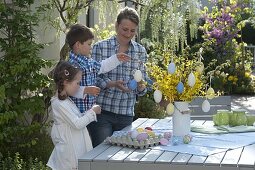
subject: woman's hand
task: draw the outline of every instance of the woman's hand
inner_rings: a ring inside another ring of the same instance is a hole
[[[116,81],[112,81],[108,82],[107,87],[108,88],[115,87],[119,89],[124,92],[130,92],[131,90],[124,85],[126,83],[122,80],[118,80]]]
[[[115,83],[115,87],[123,91],[124,92],[131,92],[131,90],[127,87],[123,85],[126,83],[122,80],[117,80]]]

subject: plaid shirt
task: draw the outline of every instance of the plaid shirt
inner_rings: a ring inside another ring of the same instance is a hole
[[[136,100],[136,95],[142,96],[148,91],[146,89],[140,93],[137,89],[127,93],[120,90],[114,87],[110,89],[107,89],[106,86],[109,81],[123,80],[128,83],[128,81],[132,80],[134,71],[138,69],[142,71],[144,80],[146,81],[148,80],[145,70],[144,64],[146,63],[147,59],[147,54],[145,48],[139,44],[133,41],[131,41],[129,45],[128,51],[125,53],[131,57],[131,61],[123,63],[116,68],[111,71],[104,74],[100,74],[97,79],[97,86],[101,88],[100,94],[97,98],[97,102],[102,108],[104,110],[123,115],[134,116],[134,107]],[[119,45],[116,39],[116,35],[110,38],[97,43],[93,47],[92,53],[92,57],[97,61],[101,61],[117,53]]]
[[[78,55],[74,54],[71,50],[69,56],[69,62],[74,65],[78,66],[82,71],[82,79],[80,85],[83,86],[93,86],[97,83],[96,82],[97,75],[100,69],[101,65],[100,63],[96,61],[91,58],[87,58],[86,56]],[[71,98],[80,110],[81,113],[83,113],[88,110],[95,104],[96,100],[96,99],[94,96],[90,95],[87,94],[86,98],[85,99],[81,99],[73,97],[71,97]]]

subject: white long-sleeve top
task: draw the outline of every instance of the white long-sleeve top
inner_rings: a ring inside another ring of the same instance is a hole
[[[88,131],[86,127],[89,123],[96,120],[96,115],[93,110],[89,110],[83,114],[85,116],[79,117],[81,114],[77,107],[69,97],[65,100],[60,100],[56,97],[51,98],[51,104],[54,122],[51,133],[51,137],[54,144],[54,149],[48,161],[47,166],[51,167],[54,170],[72,170],[78,168],[78,157],[89,151],[93,148],[90,137]]]

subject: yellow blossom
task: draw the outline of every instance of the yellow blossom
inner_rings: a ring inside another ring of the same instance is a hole
[[[248,78],[249,78],[251,74],[249,72],[245,72],[245,77]]]
[[[238,81],[238,77],[236,76],[235,75],[233,81],[236,83]]]
[[[233,76],[229,76],[228,79],[228,81],[233,81],[234,77]]]

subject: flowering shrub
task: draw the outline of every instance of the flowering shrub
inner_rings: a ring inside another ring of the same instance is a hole
[[[250,1],[248,0],[240,2],[236,0],[229,0],[231,1],[223,0],[214,0],[213,3],[214,5],[211,12],[209,13],[207,8],[205,8],[204,13],[205,24],[201,27],[204,33],[203,37],[205,41],[202,45],[205,50],[205,53],[209,52],[210,54],[210,59],[206,58],[205,61],[209,61],[213,58],[215,59],[206,64],[208,72],[213,78],[213,85],[215,89],[221,90],[227,93],[241,93],[245,92],[245,91],[249,93],[254,91],[253,83],[251,78],[244,75],[250,75],[251,71],[251,57],[244,52],[245,43],[238,43],[237,40],[240,36],[239,34],[243,25],[245,19],[252,15],[253,15]],[[206,53],[202,56],[207,56]]]

